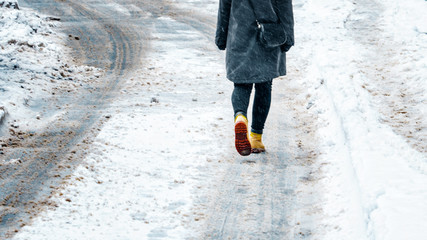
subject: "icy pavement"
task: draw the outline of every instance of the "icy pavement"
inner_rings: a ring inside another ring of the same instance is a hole
[[[233,85],[225,79],[222,53],[216,50],[208,30],[201,31],[190,20],[174,14],[158,17],[151,26],[151,49],[143,57],[141,69],[132,74],[108,111],[108,119],[93,142],[92,148],[82,163],[52,198],[57,206],[40,213],[33,223],[21,229],[13,239],[102,239],[373,239],[426,239],[427,162],[425,149],[427,65],[425,56],[427,35],[424,23],[427,1],[412,0],[401,3],[390,0],[380,3],[368,1],[294,0],[296,27],[296,45],[288,54],[289,76],[274,81],[274,99],[265,134],[265,143],[269,148],[266,154],[241,158],[233,150],[232,112],[229,98]],[[214,1],[176,1],[191,12],[196,12],[202,3],[210,3],[203,11],[215,27]]]

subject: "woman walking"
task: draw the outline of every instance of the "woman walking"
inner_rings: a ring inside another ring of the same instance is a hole
[[[286,53],[294,44],[294,25],[292,5],[292,0],[220,0],[219,6],[217,28],[215,42],[220,50],[226,50],[226,62],[227,78],[235,84],[231,99],[234,111],[235,127],[235,143],[236,149],[240,155],[246,156],[252,153],[258,153],[266,151],[262,139],[263,130],[270,108],[272,84],[273,79],[286,74]],[[270,46],[261,40],[260,35],[263,30],[263,23],[271,23],[278,24],[283,27],[285,38],[284,42],[277,46]],[[247,111],[253,86],[255,86],[255,95],[252,112],[252,121],[250,133],[248,135],[248,124]]]

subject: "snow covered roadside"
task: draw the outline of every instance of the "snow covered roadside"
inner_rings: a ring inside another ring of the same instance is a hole
[[[365,87],[375,81],[367,72],[374,71],[381,72],[377,69],[371,69],[361,64],[370,61],[374,54],[388,58],[379,51],[373,54],[369,52],[381,48],[373,38],[370,49],[357,41],[348,25],[352,21],[359,25],[366,21],[376,21],[375,14],[379,14],[378,29],[372,28],[373,35],[381,35],[381,31],[399,33],[382,44],[401,44],[412,50],[400,59],[399,47],[389,56],[397,59],[394,65],[389,65],[387,60],[381,67],[389,71],[406,71],[399,75],[406,84],[401,86],[419,94],[411,95],[414,108],[425,113],[426,79],[427,73],[426,58],[421,54],[427,50],[427,35],[419,33],[421,28],[419,22],[425,23],[426,2],[421,0],[399,3],[390,0],[380,6],[385,9],[382,13],[372,12],[368,1],[341,1],[331,0],[319,2],[308,0],[293,2],[304,6],[296,12],[297,28],[297,38],[305,44],[295,50],[301,57],[296,65],[306,70],[306,79],[300,81],[311,87],[311,111],[317,113],[320,127],[319,132],[322,141],[320,162],[322,171],[318,176],[324,188],[324,200],[319,204],[323,210],[321,221],[314,236],[315,239],[425,239],[427,235],[425,224],[427,220],[427,208],[425,204],[427,197],[427,165],[425,152],[418,151],[411,143],[423,144],[423,134],[413,136],[413,142],[406,139],[404,135],[398,134],[400,129],[412,127],[400,124],[395,128],[384,123],[382,115],[378,112],[377,107],[383,108],[385,112],[390,113],[389,107],[385,101],[379,102]],[[390,94],[387,86],[378,85],[380,94]],[[421,128],[426,121],[417,122]],[[424,19],[413,23],[412,19]],[[368,39],[373,36],[365,35]],[[396,96],[395,101],[400,102]]]
[[[194,236],[185,226],[196,224],[205,217],[199,212],[193,212],[191,207],[211,184],[207,181],[218,172],[207,172],[206,164],[214,165],[226,157],[233,156],[232,141],[229,135],[223,141],[223,130],[232,128],[228,119],[230,114],[228,92],[231,88],[224,79],[222,60],[219,56],[205,54],[215,48],[203,36],[187,26],[165,17],[158,20],[164,25],[152,26],[158,31],[153,37],[153,48],[159,51],[148,53],[146,67],[129,80],[117,102],[111,106],[111,117],[95,140],[92,151],[55,198],[59,207],[41,214],[32,225],[24,228],[14,239],[56,239],[59,235],[66,239],[181,239]],[[322,170],[310,176],[319,183],[318,190],[324,194],[322,201],[312,208],[323,210],[310,212],[319,222],[312,223],[317,227],[305,238],[321,239],[424,239],[426,186],[425,156],[411,146],[404,137],[383,123],[375,102],[365,86],[372,81],[360,70],[360,62],[366,61],[366,48],[354,40],[345,25],[349,15],[356,8],[363,8],[348,1],[326,0],[321,2],[312,0],[294,1],[297,26],[297,44],[289,54],[290,68],[300,72],[301,78],[291,79],[295,85],[307,86],[310,91],[306,109],[317,115],[321,141],[319,166]],[[426,75],[420,53],[425,46],[421,40],[418,48],[407,57],[418,56],[413,65],[407,64],[413,74],[414,88],[422,87]],[[406,6],[391,4],[385,9],[384,17],[391,16],[386,12],[393,10],[405,17]],[[169,26],[189,37],[180,41],[165,26]],[[384,28],[395,26],[393,21],[402,20],[397,13],[394,20],[386,21]],[[414,98],[422,104],[414,104],[423,111],[422,98]],[[193,49],[187,48],[189,41]]]
[[[88,82],[94,82],[103,73],[98,69],[87,66],[78,65],[69,57],[70,49],[65,46],[68,36],[58,32],[60,25],[60,19],[50,16],[43,16],[25,8],[18,9],[0,8],[0,119],[4,117],[3,122],[0,126],[0,136],[7,136],[10,132],[13,136],[17,132],[36,131],[43,128],[56,119],[63,106],[55,106],[56,100],[66,95],[70,96],[78,92],[82,85]],[[5,117],[4,112],[9,113]]]
[[[212,179],[216,172],[207,172],[206,164],[217,165],[233,147],[232,137],[228,137],[225,145],[221,139],[223,129],[232,129],[230,105],[228,97],[231,83],[224,79],[223,59],[220,54],[205,54],[210,51],[218,52],[215,46],[207,38],[190,27],[167,17],[160,17],[153,26],[152,48],[142,69],[124,84],[122,91],[110,108],[111,117],[94,141],[92,150],[83,163],[68,179],[64,188],[53,197],[59,207],[42,213],[30,226],[25,227],[12,239],[57,239],[58,235],[65,239],[184,239],[195,235],[187,226],[193,224],[197,225],[204,217],[202,212],[194,212],[192,208],[197,197],[208,191],[205,187],[211,184],[205,179]],[[190,42],[193,48],[187,48]]]
[[[394,131],[405,137],[409,144],[418,151],[427,154],[427,82],[426,78],[427,66],[426,48],[427,30],[427,17],[425,13],[427,2],[419,0],[412,0],[404,2],[390,0],[383,3],[383,6],[387,6],[382,17],[384,23],[384,31],[381,36],[379,43],[386,55],[385,59],[389,62],[392,67],[384,71],[385,75],[382,81],[385,88],[389,91],[389,95],[371,93],[375,97],[374,101],[380,101],[389,106],[392,110],[390,113],[380,109],[383,121],[393,128]],[[367,86],[368,91],[375,91],[375,85]]]

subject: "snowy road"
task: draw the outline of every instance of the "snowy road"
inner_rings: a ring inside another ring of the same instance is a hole
[[[68,104],[62,120],[24,146],[8,152],[13,159],[25,159],[22,165],[1,164],[1,213],[0,236],[16,240],[38,239],[116,239],[424,239],[427,235],[425,230],[427,190],[426,133],[426,59],[421,53],[427,49],[427,31],[423,25],[427,8],[425,1],[410,0],[406,6],[391,0],[382,3],[376,1],[294,0],[297,45],[288,53],[289,75],[274,81],[272,107],[265,132],[266,154],[239,157],[233,146],[233,123],[230,99],[232,84],[225,79],[224,56],[213,44],[218,2],[214,0],[124,0],[58,1],[45,0],[36,2],[22,1],[22,5],[31,7],[45,14],[62,16],[63,30],[70,35],[67,45],[72,45],[80,62],[108,70],[96,85],[82,87],[78,94],[58,99],[58,103]]]
[[[57,177],[67,175],[62,169],[72,169],[79,164],[80,156],[85,153],[82,151],[93,136],[96,126],[100,124],[103,110],[108,103],[121,81],[137,62],[134,58],[141,54],[140,44],[134,39],[135,35],[133,31],[116,23],[114,19],[107,19],[93,7],[76,2],[59,3],[55,1],[44,1],[35,3],[31,1],[19,1],[24,6],[29,6],[49,15],[60,16],[65,23],[65,31],[70,34],[69,44],[74,45],[75,53],[79,60],[96,67],[108,70],[108,75],[102,78],[102,82],[78,87],[77,92],[65,93],[55,99],[50,99],[46,106],[35,104],[38,108],[45,108],[46,115],[60,115],[45,128],[39,130],[25,141],[18,144],[18,147],[9,150],[7,159],[18,159],[22,162],[18,168],[12,164],[2,166],[0,170],[2,175],[0,200],[5,207],[1,214],[2,220],[1,229],[11,229],[10,224],[17,224],[16,222],[27,222],[29,216],[37,213],[41,205],[49,204],[47,199],[50,195],[51,191],[57,187],[64,178]],[[76,41],[76,37],[80,38],[80,41]]]
[[[311,149],[306,149],[300,137],[312,142],[304,135],[304,126],[296,124],[289,114],[283,119],[284,112],[290,112],[303,101],[295,102],[304,91],[298,88],[286,90],[285,80],[277,81],[277,89],[285,89],[275,97],[274,112],[271,116],[271,122],[275,127],[265,141],[271,144],[271,151],[264,155],[243,159],[236,156],[233,148],[232,121],[228,121],[231,110],[229,102],[231,83],[224,79],[223,57],[212,44],[216,16],[217,2],[208,0],[201,12],[193,11],[201,7],[196,3],[181,1],[181,7],[170,2],[152,1],[102,4],[96,0],[88,3],[48,1],[29,5],[42,12],[62,16],[65,28],[71,35],[80,37],[76,55],[86,56],[83,61],[101,68],[107,66],[111,72],[100,92],[99,101],[93,104],[82,101],[79,105],[96,106],[93,120],[105,113],[112,116],[103,129],[120,129],[118,136],[143,131],[142,137],[133,136],[142,146],[129,147],[130,142],[125,138],[113,145],[123,145],[120,149],[136,148],[131,155],[139,152],[146,153],[135,158],[140,159],[124,169],[124,175],[132,174],[133,170],[147,165],[161,174],[173,170],[172,166],[187,172],[188,177],[160,176],[164,182],[185,183],[191,191],[181,199],[171,199],[162,204],[179,204],[174,208],[192,210],[178,214],[188,226],[180,226],[194,231],[194,236],[231,237],[249,238],[255,230],[261,239],[266,236],[277,237],[284,235],[304,234],[298,230],[301,224],[295,215],[295,205],[298,179],[310,173],[308,164],[315,155]],[[38,202],[34,203],[34,195],[40,194],[42,199],[50,196],[49,191],[40,193],[38,189],[49,181],[49,185],[56,189],[55,181],[51,184],[49,176],[63,176],[67,179],[81,179],[70,175],[71,171],[55,170],[54,165],[47,168],[37,167],[37,182],[12,178],[3,186],[9,186],[11,194],[19,194],[10,205],[16,204],[12,215],[3,218],[7,224],[1,226],[13,232],[13,227],[23,217],[20,212],[36,205],[38,210],[46,206]],[[84,165],[93,158],[74,161],[92,150],[83,150],[89,146],[80,145],[81,137],[88,137],[90,142],[94,121],[84,121],[83,130],[72,140],[77,146],[73,148],[77,156],[65,162],[80,170],[79,164]],[[161,187],[154,185],[157,174],[150,171],[147,181],[126,182],[126,186],[131,189],[139,186],[147,190],[157,187],[158,194],[145,194],[148,203],[168,196],[167,189],[162,194]],[[170,226],[158,226],[170,213],[145,217],[156,224],[146,226],[149,236],[170,236]],[[102,130],[99,136],[91,145],[109,145],[115,136],[105,137]],[[106,182],[111,182],[117,167],[96,176]],[[28,190],[28,195],[13,191],[13,182]],[[105,106],[109,95],[114,95],[115,102],[106,110]],[[250,220],[238,230],[234,228],[235,223]],[[119,155],[112,159],[120,162],[129,160],[124,156]],[[109,151],[113,157],[118,150],[108,148],[99,151]],[[110,48],[102,49],[99,44],[106,41]],[[76,115],[88,114],[84,109],[77,111]],[[116,84],[120,85],[120,91],[115,94],[114,89]],[[265,231],[256,231],[255,226],[269,229]],[[133,130],[127,130],[123,125],[132,125]],[[171,160],[172,155],[175,163],[160,163]],[[49,200],[48,207],[58,205]],[[304,204],[310,204],[311,198],[306,198]],[[178,130],[172,131],[168,126],[175,126]],[[281,136],[293,136],[289,138],[281,140]],[[66,153],[72,148],[65,148],[62,153]],[[182,139],[178,142],[171,142],[171,139]],[[248,202],[235,201],[246,198]],[[246,214],[236,214],[246,209]],[[207,228],[198,228],[205,223]],[[187,196],[193,196],[194,200],[189,200]],[[77,200],[67,198],[71,203]],[[47,237],[41,231],[41,238]],[[205,178],[200,183],[197,178]],[[67,219],[59,215],[58,219]],[[32,172],[24,169],[19,171]]]

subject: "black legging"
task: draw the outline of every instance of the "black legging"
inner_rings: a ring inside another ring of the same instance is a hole
[[[250,97],[252,90],[254,84],[255,86],[255,95],[252,113],[252,121],[251,130],[252,132],[261,134],[263,133],[264,125],[268,115],[271,103],[272,80],[267,82],[252,84],[234,84],[234,89],[232,95],[232,103],[234,111],[235,116],[238,114],[242,114],[247,117],[247,110],[249,105]]]

